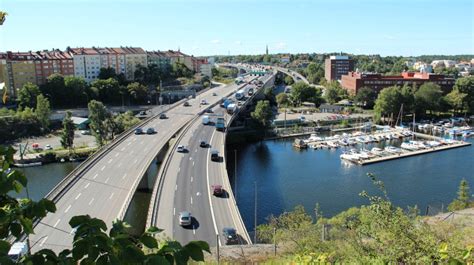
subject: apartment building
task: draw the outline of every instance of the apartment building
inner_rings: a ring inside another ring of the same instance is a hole
[[[158,66],[163,67],[166,65],[171,65],[171,61],[169,57],[166,56],[166,52],[160,51],[147,51],[147,59],[148,65],[154,64]]]
[[[97,79],[102,66],[100,61],[101,59],[100,55],[95,48],[69,48],[68,51],[73,57],[74,71],[74,76],[78,77],[82,77],[87,82],[91,82]]]
[[[56,49],[51,51],[45,50],[31,53],[34,58],[36,83],[39,85],[44,84],[49,76],[53,74],[60,74],[64,76],[74,76],[74,63],[71,54]]]
[[[357,94],[360,88],[365,87],[371,88],[378,93],[385,87],[394,86],[415,85],[418,87],[427,82],[437,83],[445,93],[449,93],[452,89],[455,83],[455,79],[447,77],[441,74],[422,73],[408,72],[404,72],[400,75],[394,76],[384,76],[380,74],[354,72],[350,72],[346,75],[343,75],[341,85],[352,94]]]
[[[347,56],[331,56],[325,60],[325,78],[327,81],[336,80],[341,80],[341,77],[349,72],[354,70],[354,61]]]
[[[16,90],[24,86],[28,82],[36,84],[36,74],[35,70],[34,57],[31,52],[8,52],[0,54],[0,72],[2,76],[1,80],[5,83],[5,87],[8,91],[8,95],[11,97],[16,97],[17,93]]]
[[[125,55],[125,75],[127,80],[134,80],[135,72],[136,71],[138,67],[136,66],[140,65],[143,66],[147,66],[147,54],[142,48],[132,47],[121,47],[119,48],[113,48],[113,50],[119,53],[121,53]]]

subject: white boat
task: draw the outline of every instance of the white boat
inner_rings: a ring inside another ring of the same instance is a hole
[[[403,142],[405,143],[402,143],[400,147],[403,149],[404,149],[408,150],[413,151],[419,150],[419,147],[416,145],[412,143],[408,142]]]
[[[373,147],[371,150],[371,154],[372,153],[375,155],[380,156],[384,154],[384,153],[383,149],[377,147]]]
[[[386,152],[394,154],[401,153],[401,149],[397,148],[393,146],[386,146],[384,149]]]
[[[331,141],[328,141],[327,144],[329,148],[337,148],[338,146],[335,142]]]
[[[366,149],[362,149],[360,152],[360,153],[365,155],[370,159],[375,157],[377,156],[370,151]]]
[[[435,147],[443,145],[439,142],[437,141],[436,141],[427,141],[426,144],[427,145],[430,147]]]

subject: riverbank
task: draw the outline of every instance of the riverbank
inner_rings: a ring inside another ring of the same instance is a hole
[[[18,167],[39,166],[45,164],[59,162],[71,162],[82,161],[97,151],[98,147],[91,147],[83,146],[81,147],[77,147],[71,150],[63,149],[57,148],[59,149],[48,150],[44,151],[32,152],[27,153],[22,156],[18,153],[14,155],[14,166]]]

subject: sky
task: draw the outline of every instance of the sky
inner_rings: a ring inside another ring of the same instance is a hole
[[[25,51],[58,48],[63,50],[67,47],[100,47],[137,46],[149,50],[160,50],[179,49],[185,53],[198,56],[213,55],[264,54],[267,44],[270,53],[314,53],[344,52],[356,54],[370,54],[411,56],[431,54],[474,54],[474,0],[468,0],[260,0],[59,0],[0,0],[0,9],[9,14],[3,26],[0,26],[0,51]]]

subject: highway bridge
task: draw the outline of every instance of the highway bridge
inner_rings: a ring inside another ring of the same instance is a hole
[[[159,175],[159,179],[156,183],[152,197],[147,226],[153,225],[164,229],[165,235],[184,243],[194,240],[205,240],[212,246],[219,245],[225,245],[226,241],[222,233],[224,227],[236,228],[239,240],[238,244],[252,244],[250,238],[241,217],[235,201],[227,172],[225,157],[225,142],[226,132],[217,131],[214,126],[204,125],[200,119],[194,119],[180,135],[174,145]],[[258,78],[265,84],[250,97],[243,101],[240,109],[245,109],[247,104],[263,93],[265,86],[273,87],[274,73]],[[224,117],[228,127],[239,113],[227,114],[226,110],[218,105],[211,107],[213,113],[210,117]],[[193,217],[192,224],[186,228],[178,224],[179,213],[183,211],[190,211]],[[212,185],[223,185],[225,192],[224,196],[218,197],[212,195]],[[212,161],[210,157],[211,150],[218,150],[222,160],[218,162]],[[176,149],[178,145],[186,146],[187,152],[178,153]],[[209,145],[205,147],[199,146],[201,141],[205,141]]]
[[[133,128],[119,136],[85,161],[59,183],[46,197],[56,203],[57,211],[38,221],[35,226],[35,235],[30,236],[34,251],[38,249],[49,248],[56,252],[72,246],[73,230],[68,223],[72,216],[87,214],[102,219],[109,227],[115,219],[125,219],[128,208],[137,188],[150,188],[155,185],[152,180],[147,179],[146,172],[152,162],[168,147],[170,140],[182,131],[200,132],[202,138],[206,138],[212,147],[220,150],[224,154],[225,134],[215,134],[211,127],[199,129],[199,122],[194,122],[204,110],[205,106],[200,106],[200,101],[204,99],[212,106],[218,103],[221,97],[230,95],[245,85],[232,84],[219,86],[205,91],[193,99],[184,99],[172,105],[165,112],[169,119],[158,119],[160,111],[153,111],[154,115],[138,125],[144,129],[154,127],[158,133],[151,135],[135,135]],[[203,239],[219,233],[223,225],[231,225],[237,228],[243,242],[251,243],[236,208],[224,163],[213,164],[206,162],[209,156],[205,150],[195,149],[198,136],[184,135],[177,138],[187,145],[190,152],[181,155],[189,160],[181,166],[181,160],[170,160],[168,168],[176,168],[186,178],[175,176],[175,190],[167,191],[170,196],[158,196],[160,206],[172,195],[180,198],[168,205],[174,205],[172,211],[160,208],[160,213],[174,213],[190,207],[186,204],[202,205],[203,213],[211,209],[219,214],[212,226],[205,223],[206,217],[199,216],[201,210],[193,211],[197,221],[202,220],[203,224],[199,224],[199,229],[191,229],[192,237],[187,233],[172,234],[174,224],[163,223],[166,232],[180,240],[185,241],[193,239],[195,233],[203,233]],[[206,192],[197,190],[198,183],[203,189],[214,183],[222,183],[230,196],[225,200],[217,201]],[[194,185],[185,185],[185,181],[191,182],[190,177],[199,182]],[[195,201],[208,195],[207,203]],[[199,166],[199,173],[195,174],[192,163]],[[196,178],[192,175],[206,176],[206,180]],[[190,102],[188,107],[182,106],[185,101]],[[197,150],[203,155],[191,154]],[[176,189],[176,185],[182,185],[181,190]],[[228,123],[235,116],[227,117]],[[153,224],[162,224],[157,219]],[[163,187],[168,187],[169,183],[164,183]],[[171,222],[177,221],[171,217]],[[173,182],[170,176],[169,182]],[[219,114],[219,110],[214,110]],[[222,203],[227,202],[227,206]]]

